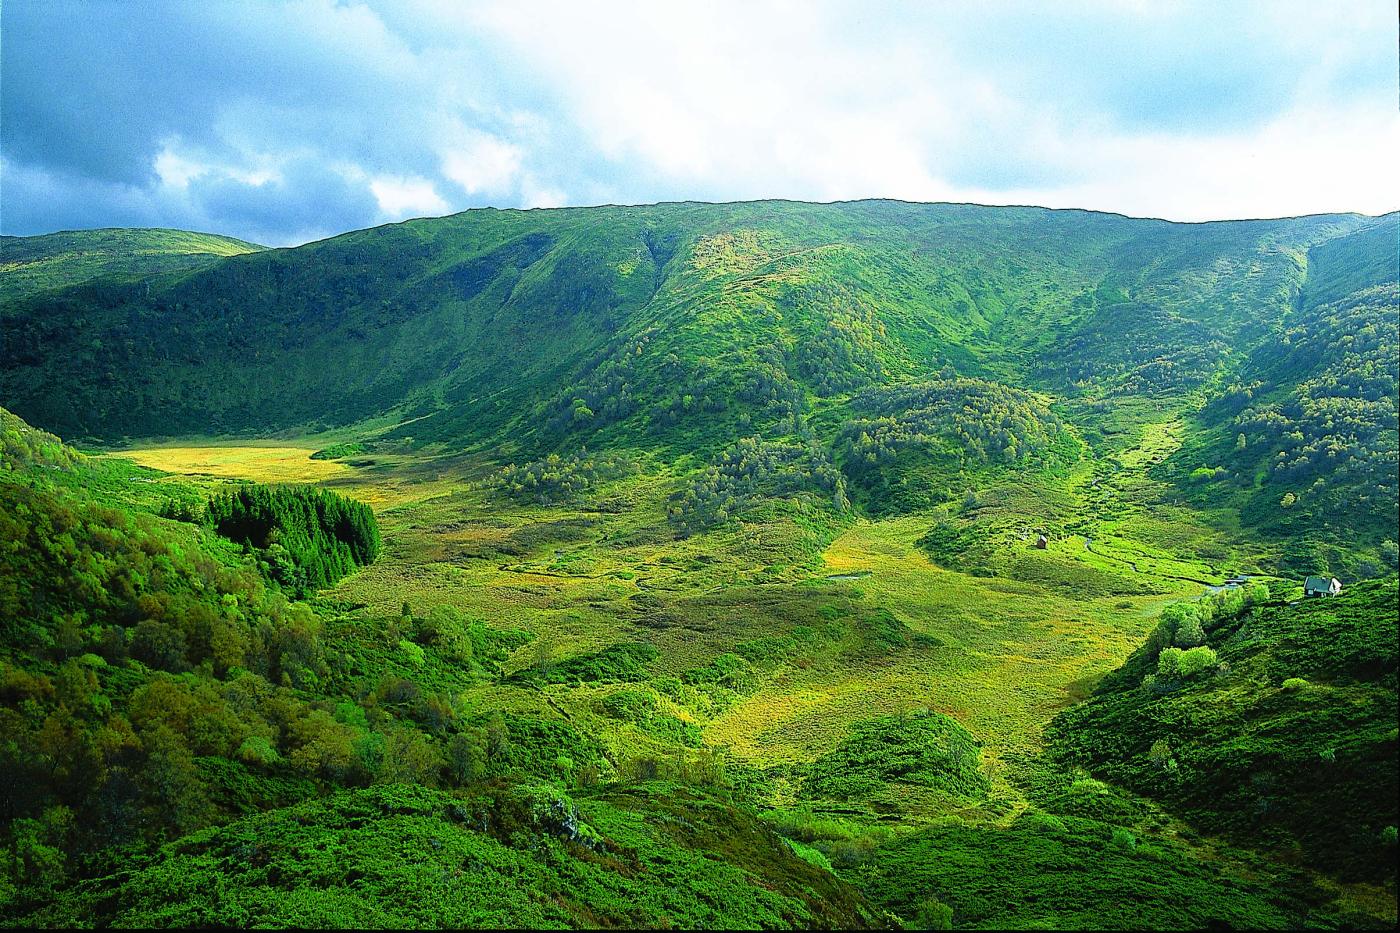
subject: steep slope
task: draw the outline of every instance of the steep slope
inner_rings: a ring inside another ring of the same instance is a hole
[[[64,444],[57,436],[33,427],[6,409],[0,407],[0,472],[11,472],[27,470],[39,466],[67,469],[82,460],[81,454]]]
[[[7,306],[44,292],[58,291],[96,279],[128,281],[159,273],[186,272],[206,267],[221,258],[263,250],[261,246],[224,236],[165,229],[135,229],[115,228],[64,232],[30,237],[0,236],[0,297]]]
[[[1393,579],[1355,584],[1338,597],[1289,602],[1275,598],[1253,606],[1227,595],[1205,605],[1188,605],[1165,615],[1155,634],[1083,704],[1062,713],[1051,729],[1052,745],[1062,760],[1167,803],[1206,830],[1267,849],[1301,852],[1303,863],[1355,879],[1394,881],[1396,867],[1397,773],[1396,705],[1398,589]]]
[[[64,433],[110,437],[202,431],[267,431],[309,424],[345,424],[388,412],[420,419],[401,432],[418,440],[464,444],[515,437],[533,449],[593,442],[719,444],[742,433],[741,419],[770,424],[867,384],[931,376],[947,365],[958,373],[1069,393],[1177,395],[1205,382],[1288,308],[1306,280],[1305,250],[1367,222],[1353,215],[1187,226],[1076,211],[874,202],[823,205],[759,202],[518,212],[486,210],[362,231],[294,249],[232,257],[188,276],[8,301],[2,392],[19,414]]]
[[[1309,251],[1309,276],[1296,304],[1279,323],[1276,338],[1258,344],[1241,363],[1231,384],[1220,389],[1197,417],[1192,438],[1162,471],[1198,501],[1235,502],[1245,523],[1269,535],[1312,541],[1298,570],[1332,565],[1335,572],[1375,574],[1376,567],[1351,566],[1328,547],[1342,533],[1381,547],[1383,563],[1394,567],[1397,552],[1395,522],[1400,452],[1397,419],[1400,399],[1395,362],[1400,358],[1400,284],[1397,280],[1397,230],[1390,217]]]

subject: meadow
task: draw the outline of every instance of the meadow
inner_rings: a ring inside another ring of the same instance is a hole
[[[603,485],[584,502],[552,506],[512,501],[493,484],[491,464],[469,456],[398,456],[360,465],[310,458],[326,438],[262,444],[140,446],[112,453],[213,492],[229,480],[315,483],[374,505],[384,532],[385,554],[325,593],[372,616],[395,615],[406,602],[416,614],[443,604],[499,626],[533,632],[538,639],[505,664],[508,672],[629,643],[648,643],[659,650],[648,676],[674,678],[756,641],[817,632],[745,667],[742,687],[719,696],[665,697],[667,705],[736,763],[763,771],[800,769],[839,744],[856,720],[926,708],[953,715],[983,741],[984,766],[994,782],[994,819],[1008,819],[1027,805],[1002,760],[1034,754],[1049,720],[1125,659],[1152,627],[1157,609],[1170,600],[1198,596],[1233,570],[1188,551],[1168,553],[1160,542],[1177,540],[1207,551],[1220,539],[1187,507],[1162,516],[1144,505],[1149,492],[1162,492],[1145,471],[1172,448],[1174,424],[1151,425],[1142,444],[1119,453],[1105,479],[1088,470],[1049,504],[1042,484],[1015,482],[981,491],[978,507],[878,520],[780,514],[685,538],[665,524],[665,503],[681,481],[667,465],[645,460],[639,474]],[[980,576],[940,567],[917,543],[932,524],[949,518],[990,535],[998,572]],[[589,711],[612,687],[581,683],[548,685],[536,701]],[[1025,529],[1050,525],[1094,531],[1058,535],[1041,551]],[[874,801],[870,806],[916,822],[926,814],[906,801]],[[894,635],[871,630],[868,618],[888,615]],[[482,687],[473,700],[490,708],[496,691]],[[620,752],[633,741],[628,729],[613,736]],[[791,781],[775,773],[778,803]],[[506,705],[519,709],[523,697],[511,690]]]

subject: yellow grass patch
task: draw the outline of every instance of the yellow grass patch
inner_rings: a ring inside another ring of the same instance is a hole
[[[246,444],[209,446],[160,446],[125,450],[113,455],[130,459],[144,466],[175,474],[196,477],[238,478],[267,483],[292,482],[315,482],[352,472],[352,468],[335,461],[309,459],[315,448]]]

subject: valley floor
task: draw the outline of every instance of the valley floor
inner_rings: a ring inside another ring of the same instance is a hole
[[[1044,724],[1124,660],[1152,627],[1156,611],[1168,600],[1195,597],[1232,571],[1209,560],[1241,556],[1193,512],[1161,503],[1144,470],[1174,448],[1180,425],[1150,425],[1140,444],[1070,478],[1058,501],[1041,501],[1044,489],[1012,483],[984,492],[970,518],[1000,550],[994,572],[982,575],[945,570],[915,544],[938,516],[918,515],[822,527],[798,514],[730,525],[707,534],[679,538],[665,523],[666,498],[677,485],[666,466],[646,462],[641,473],[604,491],[621,502],[602,510],[585,503],[551,507],[513,503],[493,492],[490,467],[472,458],[394,454],[334,461],[309,458],[324,441],[198,442],[136,446],[113,454],[211,488],[229,480],[317,483],[371,504],[379,514],[386,544],[384,556],[327,594],[379,616],[446,603],[494,624],[531,631],[539,637],[508,664],[507,671],[598,650],[617,643],[644,642],[659,649],[653,670],[674,677],[743,646],[842,619],[889,616],[900,634],[890,640],[860,624],[806,644],[793,656],[761,660],[750,680],[718,702],[677,704],[674,713],[700,727],[706,744],[755,769],[805,765],[838,746],[856,720],[926,708],[952,715],[979,739],[993,790],[982,816],[1003,821],[1025,806],[1007,763],[1037,751]],[[581,683],[530,690],[479,686],[473,702],[507,708],[590,710],[608,686]],[[943,812],[940,795],[899,793],[871,805],[888,816],[918,822]],[[1051,523],[1067,529],[1039,551],[1030,531]],[[790,803],[792,788],[779,777],[773,784],[772,804]],[[1161,541],[1190,542],[1182,553],[1167,553]]]

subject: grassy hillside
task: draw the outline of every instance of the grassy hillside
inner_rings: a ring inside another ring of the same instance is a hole
[[[0,905],[6,921],[101,923],[431,924],[1065,927],[1384,926],[1394,921],[1393,832],[1394,688],[1396,303],[1384,249],[1400,218],[1325,217],[1190,226],[1079,212],[871,202],[831,205],[768,203],[469,213],[358,232],[298,248],[200,259],[201,267],[113,275],[5,301],[0,394],[33,423],[110,448],[84,455],[0,409],[0,711],[4,789]],[[1341,575],[1343,598],[1288,605],[1303,572]],[[1271,585],[1274,595],[1202,597],[1240,572]],[[111,451],[127,434],[171,437]]]
[[[1171,394],[1205,382],[1244,343],[1266,334],[1270,307],[1284,312],[1305,281],[1305,250],[1365,223],[1353,216],[1189,226],[1072,211],[870,202],[834,205],[763,202],[519,212],[486,210],[358,232],[301,247],[232,257],[188,277],[8,303],[4,393],[19,414],[64,433],[112,437],[215,430],[266,431],[317,422],[344,424],[393,410],[421,419],[403,433],[460,444],[522,435],[541,448],[568,442],[684,438],[687,447],[735,436],[742,416],[765,425],[869,383],[931,376],[946,365],[960,374],[1067,390],[1093,379],[1094,394],[1150,391]]]
[[[1285,601],[1278,598],[1252,606],[1226,600],[1202,616],[1195,605],[1166,616],[1151,639],[1085,703],[1063,714],[1052,728],[1052,743],[1063,760],[1167,803],[1210,832],[1226,833],[1257,846],[1300,853],[1307,860],[1348,877],[1372,880],[1394,879],[1396,868],[1397,783],[1396,688],[1400,603],[1395,579],[1356,584],[1335,598]]]
[[[218,259],[258,251],[263,247],[225,236],[176,230],[115,228],[64,232],[30,237],[0,236],[0,279],[4,284],[0,296],[8,307],[42,293],[59,291],[99,279],[109,282],[129,282],[148,275],[194,271],[209,266]]]
[[[1394,266],[1384,261],[1400,217],[1317,216],[1290,220],[1183,225],[1074,211],[872,202],[824,205],[760,202],[518,212],[485,210],[361,231],[294,249],[239,254],[181,276],[159,275],[34,295],[8,285],[0,392],[21,416],[72,436],[105,437],[343,429],[342,446],[485,450],[516,465],[587,449],[650,449],[667,458],[699,456],[723,475],[725,451],[748,437],[813,449],[812,492],[872,514],[937,506],[1005,468],[1060,475],[1087,452],[1101,458],[1137,442],[1149,424],[1188,416],[1190,432],[1163,475],[1203,507],[1228,506],[1256,533],[1280,539],[1291,572],[1330,564],[1348,576],[1374,574],[1397,560],[1386,508],[1395,500]],[[689,526],[733,515],[722,475],[682,510]]]
[[[1305,542],[1311,547],[1299,548],[1295,569],[1331,566],[1336,573],[1375,575],[1380,567],[1358,565],[1335,548],[1339,539],[1366,540],[1380,548],[1382,566],[1394,567],[1397,550],[1394,518],[1400,460],[1396,361],[1400,356],[1400,286],[1393,284],[1365,288],[1324,304],[1304,304],[1286,317],[1278,340],[1259,347],[1248,358],[1235,381],[1218,395],[1198,416],[1199,431],[1169,470],[1180,486],[1196,499],[1237,502],[1243,521],[1263,534]]]
[[[139,865],[70,893],[25,918],[41,925],[74,923],[140,927],[505,928],[889,928],[894,919],[866,902],[853,887],[801,859],[789,844],[756,818],[693,790],[656,784],[573,799],[549,787],[493,787],[467,797],[401,784],[346,792],[181,838]]]

